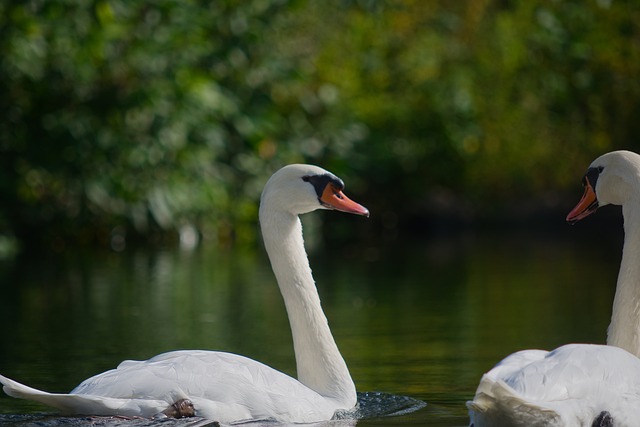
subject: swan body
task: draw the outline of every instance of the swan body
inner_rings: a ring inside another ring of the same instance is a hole
[[[470,412],[471,423],[474,427],[489,426],[495,427],[508,426],[548,427],[637,426],[640,421],[640,359],[624,350],[613,346],[582,344],[568,344],[550,352],[539,350],[524,350],[508,356],[482,377],[473,400],[467,404]],[[613,424],[605,424],[606,420],[613,420]]]
[[[348,199],[342,192],[344,185],[339,178],[319,167],[308,165],[288,165],[276,172],[268,181],[261,197],[260,220],[265,245],[285,303],[291,325],[298,373],[298,380],[261,363],[236,354],[201,350],[183,350],[164,353],[145,361],[124,361],[117,368],[87,379],[68,394],[46,393],[1,376],[0,380],[6,393],[13,397],[33,400],[69,413],[89,415],[112,415],[148,417],[165,416],[176,404],[188,402],[188,412],[178,412],[177,416],[197,416],[225,423],[252,420],[268,419],[292,423],[305,423],[330,420],[338,410],[349,410],[356,405],[356,390],[346,365],[332,336],[315,287],[304,248],[301,225],[298,215],[318,209],[332,209],[368,216],[367,209]]]
[[[550,352],[539,350],[524,350],[508,356],[482,377],[473,400],[467,403],[470,416],[470,425],[475,427],[500,426],[632,427],[640,425],[640,321],[640,187],[640,155],[627,151],[615,151],[603,155],[593,161],[583,179],[584,196],[566,218],[568,222],[575,223],[607,204],[622,205],[625,234],[623,253],[606,345],[569,344]]]
[[[223,422],[263,419],[275,419],[285,422],[310,422],[330,419],[342,402],[322,396],[291,377],[265,365],[240,355],[211,351],[184,350],[165,353],[144,361],[124,361],[117,368],[95,376],[86,380],[68,394],[57,394],[42,392],[2,377],[6,393],[13,397],[33,400],[69,413],[109,415],[136,416],[150,418],[160,414],[174,403],[183,399],[190,400],[198,416]]]

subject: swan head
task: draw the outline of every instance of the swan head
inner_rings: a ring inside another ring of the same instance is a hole
[[[567,216],[566,220],[572,224],[586,217],[601,207],[609,204],[618,205],[624,205],[631,199],[638,196],[638,188],[640,188],[640,155],[629,151],[620,151],[608,152],[594,160],[589,167],[583,178],[584,194],[579,202]]]
[[[369,212],[366,208],[351,200],[343,193],[344,187],[343,181],[333,174],[317,166],[302,164],[293,164],[284,167],[274,173],[265,185],[261,198],[260,210],[261,216],[268,210],[272,212],[285,212],[296,215],[307,213],[319,209],[331,209],[365,216],[369,217]]]

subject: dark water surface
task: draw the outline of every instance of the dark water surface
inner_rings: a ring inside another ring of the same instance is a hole
[[[432,236],[415,242],[357,246],[336,249],[318,248],[310,259],[328,320],[360,392],[379,391],[423,400],[429,404],[420,410],[391,418],[375,416],[357,422],[357,426],[462,426],[468,424],[465,402],[472,398],[480,376],[503,357],[519,349],[536,348],[550,349],[569,342],[603,342],[609,320],[621,249],[621,232],[598,232],[596,225],[546,231],[472,232]],[[262,248],[226,251],[201,248],[189,252],[176,249],[152,251],[40,253],[0,262],[0,320],[3,330],[0,346],[0,373],[31,386],[53,392],[68,392],[85,378],[115,367],[123,359],[146,359],[162,352],[178,349],[210,349],[241,353],[295,376],[295,365],[288,322],[281,297]],[[151,425],[145,421],[60,417],[46,407],[1,395],[0,400],[0,425]],[[196,420],[168,421],[156,425],[198,425]],[[328,423],[332,425],[354,425],[353,421]]]

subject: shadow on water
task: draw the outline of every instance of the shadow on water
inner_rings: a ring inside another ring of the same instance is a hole
[[[372,413],[357,421],[358,425],[464,426],[468,423],[465,402],[472,398],[481,375],[506,355],[524,348],[550,349],[569,342],[603,342],[609,320],[620,255],[621,233],[598,232],[597,221],[578,230],[577,226],[547,232],[536,230],[482,231],[435,235],[421,241],[397,242],[393,245],[349,246],[336,250],[318,249],[310,259],[328,320],[359,390],[379,390],[429,403],[426,407],[391,418]],[[87,377],[114,367],[123,359],[145,359],[169,350],[194,348],[230,351],[262,361],[292,376],[296,372],[288,320],[279,292],[262,247],[252,250],[227,252],[202,248],[189,252],[177,250],[33,255],[0,264],[0,322],[6,332],[0,342],[0,373],[34,387],[53,392],[67,392]],[[115,425],[145,425],[143,420],[126,421],[97,418],[62,418],[43,413],[44,407],[0,395],[0,425]],[[187,425],[194,420],[173,420],[164,425]],[[349,425],[356,422],[340,420],[328,424]]]

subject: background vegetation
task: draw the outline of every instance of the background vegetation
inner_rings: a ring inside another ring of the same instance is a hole
[[[611,149],[638,149],[640,94],[640,10],[630,1],[597,0],[529,1],[500,0],[422,1],[329,0],[320,2],[298,0],[134,1],[116,0],[6,1],[0,3],[0,234],[24,241],[48,241],[58,248],[70,242],[103,242],[127,235],[155,236],[196,230],[216,242],[254,239],[257,202],[263,183],[276,168],[289,162],[312,162],[343,176],[351,193],[375,212],[370,227],[394,228],[435,216],[469,221],[504,217],[507,206],[519,206],[518,215],[542,209],[566,208],[578,199],[580,176],[594,157]],[[558,197],[570,188],[570,202]]]

